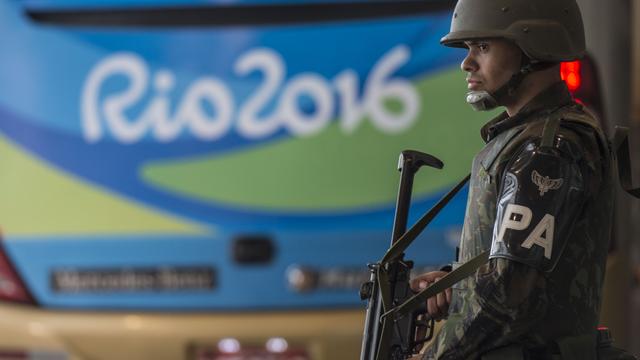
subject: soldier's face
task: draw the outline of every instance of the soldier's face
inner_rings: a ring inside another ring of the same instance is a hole
[[[469,41],[465,42],[468,49],[467,55],[461,64],[461,69],[467,73],[468,90],[473,91],[487,91],[491,93],[497,90],[509,80],[513,74],[520,70],[522,51],[514,44],[505,40],[493,39],[485,40]]]

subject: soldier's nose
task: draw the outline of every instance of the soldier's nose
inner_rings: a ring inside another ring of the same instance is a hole
[[[478,65],[476,61],[473,58],[470,53],[463,59],[463,60],[461,64],[461,69],[466,72],[471,73],[476,72],[478,69]]]

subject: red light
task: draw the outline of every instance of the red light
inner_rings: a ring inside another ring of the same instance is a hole
[[[0,351],[0,359],[18,360],[22,360],[22,359],[26,360],[29,359],[29,355],[27,352],[21,351]]]
[[[27,289],[25,288],[6,255],[4,250],[0,242],[0,300],[10,301],[24,303],[34,304],[34,301]]]
[[[568,88],[571,92],[574,92],[580,88],[582,82],[580,70],[581,66],[580,61],[575,61],[573,62],[565,62],[561,63],[561,68],[560,72],[561,78],[566,84]]]

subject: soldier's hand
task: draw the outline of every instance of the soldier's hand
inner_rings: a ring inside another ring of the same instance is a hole
[[[451,290],[450,288],[428,299],[427,300],[427,312],[434,320],[439,321],[447,317],[449,307],[451,300]],[[446,275],[448,273],[444,271],[433,271],[418,276],[411,281],[411,287],[413,291],[418,292],[424,289]]]

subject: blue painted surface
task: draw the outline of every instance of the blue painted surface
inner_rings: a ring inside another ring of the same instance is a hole
[[[377,261],[389,246],[389,233],[376,230],[343,232],[331,230],[307,232],[295,231],[274,231],[265,234],[273,239],[276,250],[274,260],[266,265],[245,266],[233,262],[231,258],[233,233],[222,233],[216,236],[195,236],[152,234],[145,236],[103,236],[15,237],[7,238],[6,247],[28,287],[42,305],[58,308],[166,310],[181,311],[204,310],[230,310],[338,307],[362,307],[356,289],[323,289],[309,293],[297,293],[288,287],[285,274],[290,266],[301,265],[321,271],[335,269],[366,272],[365,264]],[[123,292],[111,293],[56,293],[50,286],[51,271],[69,269],[153,268],[163,266],[210,266],[216,269],[218,286],[214,290],[194,291]],[[416,261],[417,267],[438,267],[453,260],[454,252],[450,237],[460,228],[436,223],[414,243],[407,253],[407,257]],[[457,200],[447,211],[453,213],[463,211],[463,201]],[[465,194],[460,194],[459,199],[464,199]]]
[[[416,80],[457,62],[460,54],[439,46],[438,40],[449,28],[449,13],[443,13],[399,19],[386,19],[316,25],[254,27],[162,29],[101,29],[42,26],[31,23],[22,14],[24,8],[48,8],[84,6],[104,6],[104,2],[32,0],[0,3],[0,77],[5,85],[0,86],[0,132],[30,154],[69,175],[149,206],[221,230],[216,235],[188,236],[172,234],[59,236],[6,236],[3,241],[21,276],[41,305],[58,308],[224,310],[361,306],[356,291],[321,291],[300,295],[287,288],[285,274],[288,267],[295,263],[326,269],[337,268],[358,269],[380,257],[388,245],[394,204],[335,212],[272,212],[202,201],[160,191],[143,181],[139,175],[140,168],[150,161],[205,154],[223,156],[233,151],[253,149],[293,136],[284,130],[259,139],[248,139],[232,130],[215,141],[201,141],[185,130],[169,145],[153,140],[150,132],[132,144],[121,144],[106,130],[99,142],[87,143],[82,125],[81,102],[88,75],[104,60],[122,54],[134,55],[144,63],[150,77],[146,91],[126,112],[132,118],[139,116],[158,95],[152,84],[157,75],[169,71],[176,80],[172,91],[164,95],[173,114],[192,84],[203,77],[218,79],[227,87],[238,107],[247,102],[263,79],[258,75],[238,76],[233,70],[239,59],[250,51],[266,48],[280,55],[286,64],[285,84],[300,73],[311,72],[329,80],[348,68],[358,75],[360,91],[365,85],[364,80],[378,60],[399,44],[406,46],[412,53],[410,61],[397,71],[396,76]],[[212,291],[93,294],[56,294],[50,287],[50,274],[55,269],[172,266],[213,266],[217,269],[219,286]],[[438,265],[452,260],[451,233],[459,230],[466,196],[462,193],[411,250],[412,257],[424,265]],[[241,233],[263,233],[272,237],[278,250],[275,261],[267,266],[241,267],[232,263],[229,256],[232,238]],[[130,79],[116,76],[103,83],[97,102],[101,105],[131,85]],[[415,200],[413,218],[430,207],[441,194],[431,194]],[[144,4],[163,5],[176,3],[170,0],[113,1],[109,4],[128,6]],[[288,3],[284,1],[237,0],[229,2],[190,0],[184,4],[261,3]],[[263,110],[266,114],[275,107],[272,100]]]

